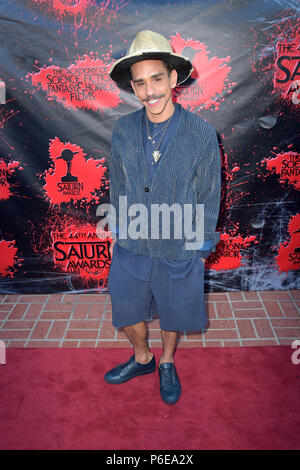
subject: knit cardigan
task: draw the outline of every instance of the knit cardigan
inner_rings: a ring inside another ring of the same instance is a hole
[[[196,231],[196,203],[204,205],[204,240],[213,242],[212,252],[220,238],[220,234],[215,231],[218,218],[221,189],[221,157],[216,132],[212,125],[208,123],[198,116],[182,108],[178,125],[169,143],[155,174],[151,179],[144,152],[142,133],[142,117],[144,112],[143,108],[117,119],[113,131],[109,166],[110,188],[110,203],[115,212],[111,212],[109,228],[112,232],[112,237],[117,238],[120,245],[129,250],[145,255],[176,260],[188,259],[195,256],[195,252],[202,246],[192,249],[186,249],[186,242],[191,242],[183,229],[181,238],[174,234],[175,217],[170,216],[170,236],[166,239],[162,234],[162,229],[160,225],[159,236],[151,237],[151,206],[166,204],[170,207],[174,204],[179,205],[184,215],[184,204],[189,204],[193,209],[192,229]],[[142,228],[140,237],[136,238],[130,236],[129,226],[137,216],[129,214],[131,205],[138,203],[144,205],[147,211],[148,223]],[[120,214],[127,214],[120,225]],[[119,196],[127,196],[126,203],[124,206],[125,198],[119,200]]]

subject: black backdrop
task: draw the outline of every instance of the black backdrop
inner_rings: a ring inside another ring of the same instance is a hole
[[[117,118],[140,107],[133,94],[118,89],[108,76],[109,65],[124,54],[138,31],[149,28],[163,34],[170,40],[174,50],[190,57],[195,70],[190,80],[174,91],[174,100],[214,125],[220,139],[223,162],[223,184],[222,203],[218,227],[221,233],[221,241],[206,263],[206,291],[288,289],[299,288],[300,230],[299,196],[300,184],[299,129],[300,77],[299,28],[299,3],[295,1],[106,0],[2,0],[0,9],[1,47],[0,95],[6,87],[6,102],[0,105],[0,205],[1,223],[0,246],[0,289],[2,293],[36,293],[98,290],[105,291],[109,267],[108,240],[99,240],[96,234],[97,205],[108,201],[109,178],[108,167],[112,127]]]

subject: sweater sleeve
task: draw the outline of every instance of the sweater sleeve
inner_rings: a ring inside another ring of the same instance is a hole
[[[199,251],[203,250],[203,257],[206,257],[210,251],[214,251],[216,245],[220,239],[220,232],[215,232],[219,214],[221,191],[221,157],[217,135],[214,129],[213,129],[208,141],[205,154],[206,165],[200,164],[196,175],[197,193],[197,204],[204,204],[204,243],[203,247],[199,247]],[[206,254],[206,245],[210,245],[207,252]]]
[[[207,240],[206,242],[205,240],[201,247],[198,251],[200,257],[205,258],[207,258],[209,255],[213,247],[213,241],[211,240]]]

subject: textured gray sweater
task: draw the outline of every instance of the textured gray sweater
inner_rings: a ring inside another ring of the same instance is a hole
[[[174,229],[175,217],[170,216],[170,235],[167,239],[162,235],[163,231],[161,225],[156,239],[151,236],[151,207],[166,204],[170,207],[174,204],[181,208],[184,215],[184,205],[190,205],[193,209],[192,230],[196,231],[196,204],[204,204],[204,241],[213,241],[213,250],[221,235],[215,231],[219,212],[221,185],[221,158],[217,136],[214,127],[198,116],[182,108],[177,128],[169,142],[166,150],[153,178],[150,175],[144,152],[142,132],[142,124],[143,108],[118,119],[115,125],[112,137],[111,156],[109,164],[110,188],[110,204],[116,209],[116,223],[118,229],[115,233],[113,220],[109,227],[112,231],[112,236],[118,239],[118,244],[127,249],[145,255],[176,260],[187,259],[195,256],[196,249],[186,249],[186,241],[192,240],[186,238],[186,233],[182,228],[182,236],[174,235]],[[133,217],[128,211],[131,205],[139,203],[144,205],[148,214],[148,223],[143,227],[139,238],[130,238],[130,233],[127,229],[137,215]],[[126,215],[120,224],[120,212]],[[120,196],[126,196],[126,205],[124,197],[120,206]]]

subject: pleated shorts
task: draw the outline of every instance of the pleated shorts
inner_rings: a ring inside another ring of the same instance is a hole
[[[145,320],[158,316],[160,320],[160,328],[169,331],[186,331],[204,329],[207,320],[204,298],[204,264],[199,256],[195,257],[192,267],[186,276],[182,278],[174,278],[161,262],[159,258],[152,258],[150,280],[142,280],[132,275],[115,255],[114,249],[108,280],[108,287],[111,298],[112,310],[112,323],[116,328],[133,325]]]

